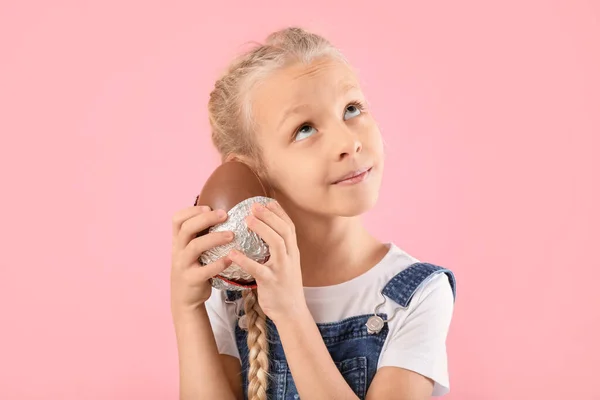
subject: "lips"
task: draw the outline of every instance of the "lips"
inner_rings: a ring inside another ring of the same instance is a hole
[[[351,179],[355,177],[359,176],[364,173],[371,170],[372,167],[364,167],[346,174],[334,181],[333,184],[337,184],[343,181]]]

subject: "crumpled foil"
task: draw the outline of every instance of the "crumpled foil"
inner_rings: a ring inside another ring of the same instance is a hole
[[[227,255],[231,250],[236,249],[255,261],[261,263],[266,262],[270,255],[268,245],[254,232],[248,229],[245,218],[251,214],[251,208],[253,203],[260,203],[265,206],[274,199],[261,196],[257,196],[245,200],[239,203],[228,212],[228,217],[226,221],[210,228],[208,232],[232,231],[235,237],[231,242],[211,249],[206,251],[201,254],[199,260],[202,265],[210,264]],[[224,270],[220,275],[211,279],[212,286],[221,290],[249,290],[255,286],[254,279],[251,275],[241,269],[239,265],[232,263],[229,267]],[[227,280],[219,279],[219,277],[225,278]]]

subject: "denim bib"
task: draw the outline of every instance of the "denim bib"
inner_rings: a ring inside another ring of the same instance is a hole
[[[360,399],[364,399],[377,370],[378,360],[389,331],[387,322],[377,333],[369,333],[366,324],[369,318],[377,315],[385,321],[388,316],[384,313],[374,313],[351,317],[334,323],[316,323],[322,338],[336,366],[348,384]],[[403,308],[408,307],[416,291],[432,276],[444,272],[448,277],[455,298],[456,294],[454,274],[449,270],[432,264],[417,262],[395,275],[384,287],[381,293]],[[270,346],[269,353],[271,378],[267,392],[268,399],[281,400],[290,400],[299,399],[299,395],[289,368],[278,332],[274,323],[267,317],[267,326]],[[248,381],[247,377],[249,366],[248,357],[247,332],[235,324],[235,337],[241,360],[242,380],[244,399],[247,399]],[[243,297],[239,291],[226,291],[228,301],[234,301]],[[242,309],[240,316],[244,314]]]

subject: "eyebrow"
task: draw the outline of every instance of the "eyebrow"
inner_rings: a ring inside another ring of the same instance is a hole
[[[291,107],[285,110],[280,121],[278,125],[278,130],[283,125],[290,115],[294,114],[298,114],[303,109],[310,107],[310,104],[300,104]],[[359,90],[358,86],[353,83],[347,81],[343,81],[338,87],[338,94],[345,94],[352,90]]]

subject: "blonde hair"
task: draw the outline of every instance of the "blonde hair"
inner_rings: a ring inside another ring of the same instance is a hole
[[[277,69],[295,63],[309,63],[319,58],[330,57],[346,63],[346,60],[339,50],[323,37],[297,27],[291,27],[271,33],[264,44],[257,45],[234,60],[222,76],[216,81],[214,89],[211,93],[208,105],[209,120],[212,132],[212,141],[224,161],[231,154],[243,155],[255,162],[255,166],[260,173],[264,167],[260,149],[255,139],[255,127],[253,123],[251,97],[252,88],[258,82]],[[266,400],[269,377],[269,353],[266,317],[258,304],[256,290],[244,292],[244,304],[248,327],[247,345],[249,349],[248,400]]]
[[[254,139],[255,127],[253,123],[251,97],[253,86],[275,70],[294,63],[310,64],[313,60],[325,57],[330,57],[346,62],[340,51],[327,40],[321,36],[296,27],[291,27],[269,34],[264,44],[259,44],[234,59],[225,72],[216,82],[214,89],[211,93],[208,105],[209,120],[212,131],[212,141],[224,160],[228,155],[233,153],[249,157],[252,161],[260,162],[260,149]]]

